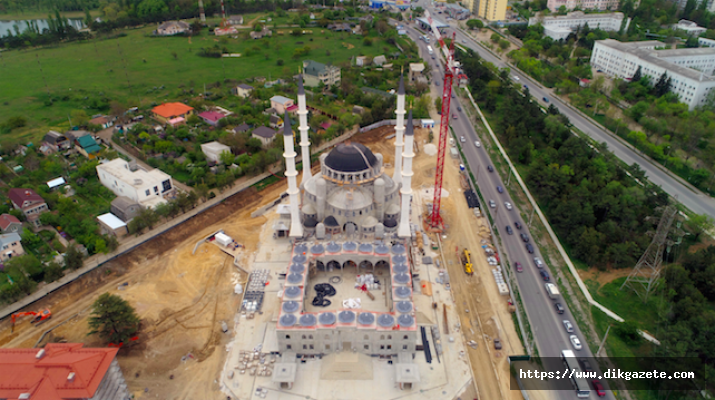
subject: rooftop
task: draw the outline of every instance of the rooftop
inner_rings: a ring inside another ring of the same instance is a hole
[[[272,102],[276,102],[276,103],[284,105],[289,102],[292,102],[293,100],[283,96],[277,95],[270,98],[271,103]]]
[[[118,158],[98,165],[96,168],[105,172],[123,181],[123,182],[136,188],[142,189],[149,185],[155,185],[161,187],[161,182],[172,178],[162,171],[157,169],[149,171],[140,168],[135,171],[131,171],[128,167],[128,162],[120,158]]]
[[[8,196],[13,203],[18,206],[22,206],[25,201],[40,202],[44,202],[44,199],[33,190],[25,188],[13,188],[8,191]]]
[[[214,142],[210,142],[202,144],[201,145],[202,151],[210,151],[218,153],[226,152],[230,152],[230,147],[216,141],[212,141]]]
[[[540,17],[533,17],[531,18],[542,19],[546,21],[551,20],[562,20],[581,19],[585,18],[590,19],[610,19],[614,18],[619,19],[624,19],[624,14],[620,12],[606,13],[591,13],[587,14],[582,11],[574,11],[568,13],[565,15],[552,15]]]
[[[0,235],[0,247],[1,249],[4,245],[19,241],[21,241],[21,237],[18,233],[12,232],[14,233],[9,233]],[[1,364],[0,366],[0,371],[1,369]],[[2,354],[0,351],[0,355]],[[2,379],[1,377],[0,380]]]
[[[344,142],[335,147],[328,155],[325,159],[325,165],[333,170],[343,172],[357,172],[377,166],[377,159],[371,150],[365,146],[359,143],[348,142]]]
[[[126,226],[126,223],[114,215],[110,213],[106,213],[97,217],[98,220],[104,224],[112,229],[117,229]]]
[[[22,223],[16,217],[10,214],[3,214],[1,215],[0,216],[0,229],[4,230],[8,228],[10,225],[14,223],[18,224]]]
[[[263,126],[261,126],[257,128],[251,133],[264,138],[273,138],[276,134],[277,132],[271,128]]]
[[[248,90],[252,90],[255,89],[251,86],[243,83],[240,84],[236,86],[242,89]]]
[[[165,103],[153,108],[152,111],[155,114],[165,118],[171,118],[182,115],[194,109],[191,107],[182,103],[174,102],[171,103]]]
[[[65,179],[62,177],[60,177],[47,182],[47,184],[50,189],[55,188],[62,185],[66,183]]]
[[[225,117],[223,114],[215,111],[205,111],[201,113],[198,116],[206,120],[214,121],[215,122]]]

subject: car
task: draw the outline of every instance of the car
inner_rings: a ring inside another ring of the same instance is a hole
[[[466,140],[464,136],[460,136],[460,142],[462,143],[466,143]]]
[[[435,86],[440,87],[440,82],[439,81],[435,81]]]
[[[504,202],[504,204],[507,210],[511,211],[513,208],[512,204],[509,202]]]
[[[517,81],[521,80],[520,79],[518,76],[514,75],[512,77],[513,80]]]
[[[549,103],[549,99],[546,97],[544,97],[542,98],[544,102]]]
[[[521,233],[520,236],[524,243],[528,243],[529,242],[529,238],[527,234],[525,233]]]
[[[600,69],[599,68],[596,72],[600,73],[604,72]]]
[[[513,230],[512,230],[511,226],[507,225],[506,227],[506,231],[508,235],[512,235],[513,234]]]
[[[503,187],[501,186],[497,186],[496,189],[498,192],[499,193],[503,193],[504,191]]]
[[[481,143],[479,141],[475,141],[475,143],[474,141],[475,147],[479,148],[481,147]]]
[[[570,321],[568,320],[563,320],[563,324],[567,332],[568,333],[572,333],[574,332],[574,328]]]
[[[582,345],[580,341],[576,335],[570,335],[570,340],[573,345],[574,349],[579,350],[583,349],[582,348]]]
[[[433,59],[435,59],[435,56],[433,55],[430,57]]]
[[[461,42],[466,44],[466,40],[462,39]]]
[[[489,200],[489,204],[490,208],[495,208],[496,206],[496,202],[493,200]]]
[[[564,307],[559,303],[555,303],[555,306],[554,304],[557,313],[559,314],[563,314],[565,311]]]
[[[487,165],[487,170],[490,172],[494,172],[494,170],[493,166],[489,165],[488,167]]]
[[[528,89],[528,86],[527,85],[523,85],[524,90],[525,89]]]
[[[458,106],[457,109],[460,113],[462,111],[461,106]]]
[[[592,372],[593,370],[593,369],[590,363],[587,359],[583,358],[585,359],[581,359],[580,362],[585,372]]]
[[[540,275],[541,275],[543,280],[547,282],[549,282],[550,281],[550,277],[547,271],[543,270],[540,270]]]
[[[539,257],[535,257],[533,258],[534,264],[535,264],[537,268],[542,269],[544,266],[543,262],[541,261]]]
[[[501,350],[502,348],[502,344],[500,340],[501,339],[495,338],[493,341],[495,350]]]
[[[605,397],[606,394],[604,389],[603,386],[598,379],[594,379],[593,381],[592,379],[592,385],[594,389],[599,397]]]
[[[457,114],[455,113],[453,113],[452,116],[453,119],[457,119]]]
[[[516,261],[514,265],[517,272],[523,272],[523,268],[521,263],[517,262]]]
[[[454,93],[451,94],[452,99],[455,99],[456,98],[456,94]]]
[[[521,226],[520,222],[516,221],[515,220],[514,225],[517,228],[515,229],[521,230],[522,228],[522,224]]]
[[[534,253],[534,249],[532,245],[529,243],[527,243],[526,246],[527,251],[531,254],[533,254]]]

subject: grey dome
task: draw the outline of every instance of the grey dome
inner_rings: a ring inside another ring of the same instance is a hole
[[[304,255],[303,254],[299,254],[299,255],[294,256],[292,260],[293,260],[293,263],[301,264],[306,262],[307,261],[307,257]]]
[[[382,327],[390,327],[394,325],[394,318],[392,315],[388,314],[383,314],[379,316],[376,323]]]
[[[354,321],[356,316],[354,312],[345,310],[346,311],[342,311],[338,314],[338,318],[341,323],[350,323]]]
[[[298,274],[302,274],[305,270],[305,266],[302,264],[292,264],[290,267],[290,272],[293,273]]]
[[[409,275],[408,275],[405,273],[399,273],[394,275],[393,280],[395,283],[402,284],[407,284],[409,281]]]
[[[336,253],[340,252],[341,248],[342,247],[338,244],[334,242],[331,242],[327,244],[327,251],[330,253]]]
[[[381,243],[375,247],[375,253],[380,254],[388,254],[389,250],[389,247],[383,243]]]
[[[328,227],[336,227],[340,225],[338,223],[334,216],[330,215],[331,216],[326,217],[324,221],[325,226]]]
[[[375,318],[374,314],[365,312],[364,313],[360,313],[358,316],[358,322],[362,325],[370,325],[375,322]]]
[[[302,282],[303,280],[303,276],[300,274],[292,273],[288,275],[287,278],[288,283],[293,284],[297,284]]]
[[[395,295],[399,298],[409,298],[411,293],[411,289],[405,286],[400,286],[395,288]]]
[[[294,249],[295,254],[301,254],[307,251],[308,247],[306,244],[298,244],[300,245],[296,245]]]
[[[312,216],[307,218],[306,218],[303,224],[306,228],[315,228],[318,223],[318,221],[314,218]]]
[[[325,165],[333,170],[341,172],[359,172],[377,166],[378,161],[376,156],[368,148],[360,143],[341,143],[332,150],[325,159]]]
[[[373,250],[373,246],[370,244],[366,243],[362,243],[359,247],[359,251],[363,253],[371,253]]]
[[[311,247],[311,253],[315,255],[319,255],[323,253],[324,251],[324,246],[320,244],[317,244]]]
[[[291,313],[296,312],[300,308],[300,304],[296,301],[288,301],[283,303],[282,307],[283,311],[287,313]]]
[[[304,314],[299,318],[299,322],[301,326],[313,326],[316,324],[317,318],[312,314]]]
[[[392,252],[395,254],[401,254],[405,253],[405,247],[401,244],[396,244],[392,246]]]
[[[300,287],[296,286],[290,286],[286,288],[284,292],[285,297],[290,298],[295,298],[299,296],[301,292],[301,291]]]
[[[388,228],[392,228],[396,227],[398,223],[396,218],[386,218],[384,222],[384,226]]]
[[[395,308],[400,312],[403,313],[407,313],[411,312],[413,307],[411,302],[407,301],[400,301],[395,304]],[[284,309],[285,307],[285,302],[284,304]]]
[[[327,312],[319,315],[318,319],[321,324],[324,325],[331,325],[335,323],[336,321],[336,317],[334,313],[327,313]]]
[[[403,274],[408,272],[408,268],[406,264],[396,264],[394,265],[393,266],[393,271],[396,273],[403,273]]]
[[[414,323],[414,318],[408,314],[403,314],[398,317],[398,323],[402,326],[408,327],[413,325]]]
[[[289,327],[294,325],[297,321],[297,317],[295,315],[291,314],[285,314],[281,316],[280,320],[280,324],[283,326]]]
[[[357,244],[354,242],[347,242],[343,243],[343,250],[346,251],[355,251],[357,248]]]
[[[405,255],[396,255],[392,257],[392,262],[396,264],[401,263],[406,263],[407,260]]]

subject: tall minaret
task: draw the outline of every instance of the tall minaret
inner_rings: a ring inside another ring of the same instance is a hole
[[[299,124],[301,153],[303,170],[301,185],[302,187],[312,176],[311,169],[310,156],[309,127],[307,121],[307,113],[306,98],[303,83],[303,78],[301,73],[298,80],[298,106]]]
[[[414,132],[412,116],[412,112],[410,109],[405,135],[405,147],[402,155],[404,163],[401,173],[402,175],[402,186],[400,190],[402,196],[400,222],[398,228],[398,236],[402,238],[407,238],[411,236],[410,221],[410,206],[412,195],[411,182],[411,178],[413,174],[412,169],[412,160],[414,156],[413,148],[414,144]]]
[[[286,161],[286,170],[285,175],[288,181],[288,188],[287,193],[289,194],[291,221],[289,236],[293,238],[299,238],[303,236],[303,230],[299,215],[299,190],[296,181],[297,172],[295,166],[295,160],[296,154],[294,150],[293,135],[291,127],[290,118],[286,110],[284,117],[284,157]]]
[[[405,129],[404,123],[405,105],[405,94],[403,76],[401,75],[399,84],[397,100],[396,117],[397,118],[395,130],[396,131],[394,168],[393,181],[398,185],[401,183],[402,175],[401,176],[402,162],[403,136]]]

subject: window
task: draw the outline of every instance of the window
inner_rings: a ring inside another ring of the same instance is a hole
[[[325,346],[325,350],[327,351],[331,350],[331,348],[329,344],[326,344]]]
[[[380,347],[381,350],[384,350],[385,348],[384,344],[383,346],[382,344]]]
[[[407,350],[408,345],[407,347],[407,345],[403,345],[403,350]]]
[[[388,340],[392,340],[392,336],[390,335],[388,335],[387,338]]]
[[[391,345],[387,345],[387,349],[389,350],[393,347]]]
[[[304,341],[306,339],[306,335],[302,335],[301,339],[302,338]]]
[[[292,348],[293,347],[289,344],[286,346],[287,350],[291,350]]]
[[[364,345],[364,350],[369,350],[369,345]]]
[[[290,335],[286,334],[285,337],[285,339],[290,339]]]
[[[381,335],[380,338],[380,340],[385,340],[385,336],[383,335]]]
[[[305,350],[307,349],[307,345],[303,345],[302,347],[304,351]]]
[[[310,344],[309,347],[310,350],[314,350],[314,345],[312,344]]]
[[[145,195],[148,196],[150,195],[150,191],[148,188],[145,192]]]
[[[309,340],[313,340],[313,335],[309,335],[308,338]]]
[[[404,335],[403,338],[403,340],[408,340],[408,335]]]

